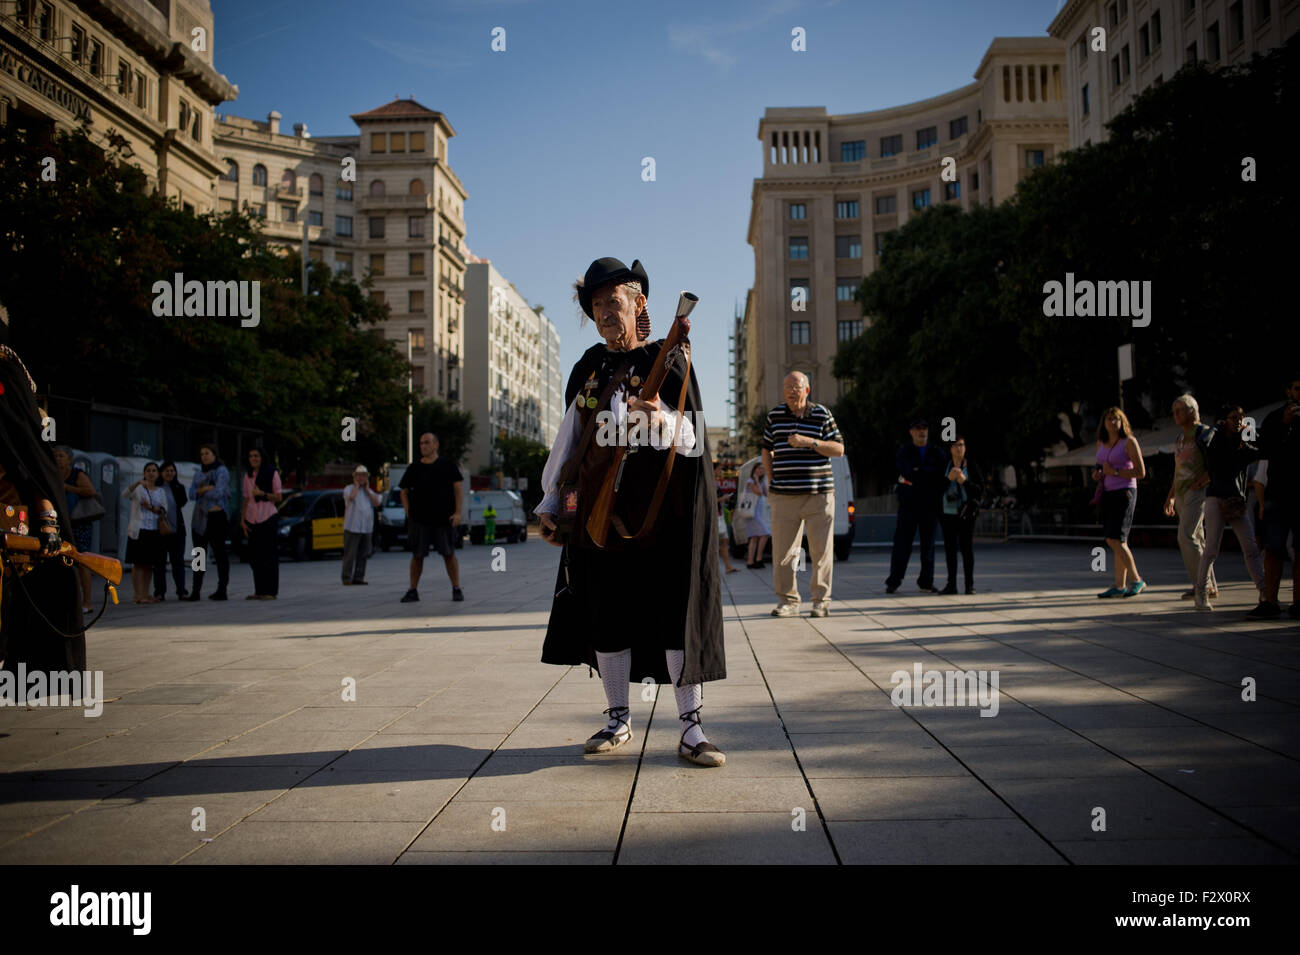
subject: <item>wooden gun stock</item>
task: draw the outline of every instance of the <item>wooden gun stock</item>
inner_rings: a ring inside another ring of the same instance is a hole
[[[66,557],[115,585],[120,584],[122,577],[122,567],[119,561],[96,554],[79,552],[74,546],[67,542],[62,542],[58,552],[50,555],[44,555],[42,542],[38,537],[7,532],[3,536],[3,549],[37,554],[39,556]]]
[[[648,401],[656,397],[667,372],[667,359],[677,345],[687,338],[690,328],[689,314],[698,301],[698,297],[688,292],[681,292],[675,319],[655,362],[642,384],[638,397]],[[604,548],[611,522],[616,494],[616,484],[627,450],[621,443],[616,449],[586,524],[587,532],[597,547]]]

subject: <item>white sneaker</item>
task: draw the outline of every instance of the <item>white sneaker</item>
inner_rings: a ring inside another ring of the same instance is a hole
[[[797,617],[799,614],[799,603],[782,603],[770,612],[773,617]]]
[[[813,602],[812,609],[810,615],[812,617],[826,617],[828,614],[828,603],[824,601]]]
[[[1210,603],[1209,598],[1205,591],[1199,590],[1195,592],[1194,602],[1195,610],[1202,612],[1213,611],[1213,607]]]

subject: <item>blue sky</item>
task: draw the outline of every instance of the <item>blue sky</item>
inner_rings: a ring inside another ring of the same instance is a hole
[[[283,130],[304,121],[313,135],[354,134],[351,115],[407,95],[447,116],[456,133],[448,159],[470,193],[465,209],[469,248],[492,263],[533,304],[542,304],[560,331],[565,369],[597,339],[592,324],[581,327],[570,284],[598,256],[641,259],[651,279],[650,313],[659,338],[681,289],[693,290],[702,299],[693,316],[693,352],[709,423],[727,423],[729,333],[753,277],[753,253],[746,240],[752,182],[763,171],[757,124],[768,106],[825,106],[830,113],[860,112],[916,101],[966,85],[994,36],[1044,36],[1060,0],[891,0],[773,0],[659,3],[522,0],[213,0],[215,66],[240,88],[239,100],[218,106],[218,111],[262,120],[272,108],[281,111]],[[791,30],[798,25],[806,30],[807,52],[791,51]],[[641,181],[642,157],[655,158],[656,182]],[[505,52],[490,49],[495,27],[505,28]]]

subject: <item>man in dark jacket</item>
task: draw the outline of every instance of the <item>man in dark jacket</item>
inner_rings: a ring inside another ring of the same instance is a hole
[[[891,557],[890,574],[886,581],[886,593],[895,593],[903,581],[911,555],[913,540],[919,528],[921,569],[917,582],[922,592],[939,593],[934,586],[934,538],[946,480],[944,467],[947,456],[939,449],[928,445],[928,422],[920,417],[913,419],[909,427],[911,441],[900,447],[897,454],[899,508]]]
[[[543,662],[562,665],[589,664],[600,672],[609,704],[607,725],[586,742],[585,753],[605,753],[631,740],[628,686],[645,678],[673,684],[682,727],[679,755],[700,766],[721,766],[725,755],[705,738],[700,723],[703,682],[725,679],[714,474],[703,427],[693,428],[702,410],[698,387],[682,352],[669,361],[659,396],[647,402],[638,396],[664,342],[649,341],[648,276],[638,261],[629,268],[614,257],[593,261],[577,288],[580,304],[606,342],[589,349],[573,368],[566,389],[567,411],[541,479],[545,498],[537,507],[544,539],[556,545],[561,476],[577,476],[576,514],[570,539],[565,543],[542,658]],[[598,548],[584,526],[616,448],[592,435],[608,435],[601,421],[623,421],[627,446],[615,507],[619,530],[611,530],[604,548]],[[657,514],[648,512],[674,443],[678,448]],[[635,444],[637,414],[649,416],[649,441]],[[636,538],[647,518],[652,529],[644,539],[625,539],[623,531]],[[685,415],[675,413],[685,386]]]

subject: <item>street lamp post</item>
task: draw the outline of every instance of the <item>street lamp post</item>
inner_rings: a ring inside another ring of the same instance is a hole
[[[407,335],[408,385],[408,407],[407,424],[408,428],[407,457],[408,462],[414,461],[413,452],[413,380],[411,364],[412,358],[412,338],[411,333],[408,329]]]

